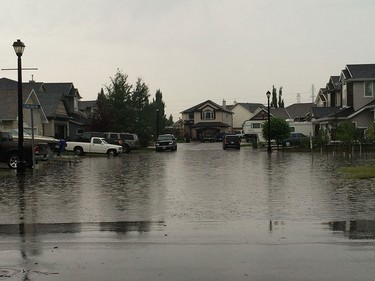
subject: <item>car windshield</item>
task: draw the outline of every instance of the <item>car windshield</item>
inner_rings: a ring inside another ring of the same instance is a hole
[[[171,135],[162,135],[158,137],[159,142],[161,140],[173,140],[173,136]]]

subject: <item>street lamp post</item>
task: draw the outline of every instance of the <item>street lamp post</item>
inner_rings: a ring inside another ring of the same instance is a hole
[[[159,134],[159,109],[156,109],[156,138],[158,138]]]
[[[268,150],[267,148],[268,153],[271,153],[272,152],[271,147],[271,132],[270,115],[270,99],[271,93],[268,91],[267,90],[266,97],[267,95],[268,105]]]
[[[18,58],[18,155],[17,170],[17,174],[25,174],[26,168],[26,164],[24,160],[23,133],[23,108],[22,85],[22,74],[21,57],[23,53],[25,46],[23,42],[22,42],[18,39],[17,41],[13,43],[13,47]]]

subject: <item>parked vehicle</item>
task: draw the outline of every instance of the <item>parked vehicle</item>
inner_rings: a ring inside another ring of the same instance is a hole
[[[103,137],[103,132],[85,132],[69,140],[70,141],[85,142],[90,143],[93,136],[94,137]]]
[[[166,150],[176,151],[177,149],[177,142],[175,136],[171,134],[165,134],[163,135],[159,135],[159,136],[156,141],[155,146],[155,148],[156,152]]]
[[[201,142],[215,142],[216,138],[215,140],[216,132],[214,131],[208,130],[203,132],[202,133],[201,138]]]
[[[289,147],[290,146],[296,146],[304,144],[309,142],[309,137],[301,133],[291,133],[289,138],[283,140],[282,142],[283,146]]]
[[[102,137],[92,137],[90,142],[89,143],[85,142],[73,141],[67,141],[65,150],[68,151],[72,151],[78,156],[84,155],[86,153],[95,153],[113,155],[115,156],[123,152],[123,150],[122,146],[107,143],[105,139]]]
[[[225,133],[223,132],[219,132],[217,133],[216,133],[215,137],[215,141],[218,142],[222,142],[225,135]]]
[[[0,132],[0,162],[7,163],[8,167],[13,169],[17,168],[17,165],[19,158],[18,141],[14,140],[11,133],[7,132]],[[50,150],[47,143],[38,143],[32,148],[31,141],[24,141],[23,146],[24,155],[23,156],[25,161],[28,166],[33,166],[33,152],[36,161],[41,160],[48,159],[48,157]]]
[[[121,145],[126,153],[130,152],[132,150],[139,149],[140,147],[140,143],[137,135],[136,134],[128,133],[105,132],[103,135],[107,142],[113,144]]]
[[[236,134],[228,134],[227,136],[226,134],[223,140],[223,149],[226,150],[228,148],[233,148],[240,149],[240,145],[241,141],[239,136]]]

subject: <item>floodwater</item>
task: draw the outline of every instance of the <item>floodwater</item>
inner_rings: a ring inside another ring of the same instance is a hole
[[[373,280],[375,256],[375,180],[348,180],[337,168],[358,161],[326,154],[267,152],[246,147],[239,150],[222,150],[220,143],[180,143],[177,152],[134,152],[116,157],[87,157],[41,164],[34,172],[30,172],[24,177],[17,177],[14,172],[5,171],[0,179],[0,280]]]

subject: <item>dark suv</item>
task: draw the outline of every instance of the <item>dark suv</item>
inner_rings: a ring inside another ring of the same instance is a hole
[[[240,140],[240,136],[235,134],[227,134],[229,135],[225,135],[223,139],[223,148],[224,150],[228,148],[233,148],[240,149],[240,145],[241,141]]]
[[[177,149],[177,142],[175,137],[171,134],[165,134],[163,135],[159,135],[159,137],[157,139],[155,144],[155,148],[156,152],[166,150],[176,151]]]

